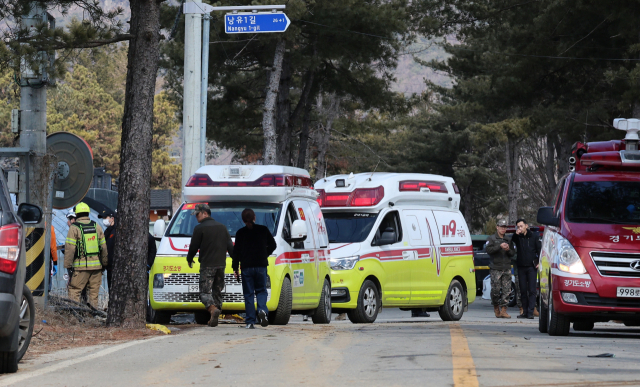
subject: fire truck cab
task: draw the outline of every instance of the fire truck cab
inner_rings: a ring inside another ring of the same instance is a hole
[[[614,119],[614,128],[626,131],[626,139],[583,144],[579,142],[573,145],[570,172],[560,180],[551,206],[539,208],[537,219],[538,223],[547,225],[543,237],[539,268],[540,288],[540,309],[539,331],[554,336],[568,335],[571,322],[575,331],[588,331],[594,328],[594,323],[619,320],[630,326],[640,326],[640,152],[638,148],[640,119]]]

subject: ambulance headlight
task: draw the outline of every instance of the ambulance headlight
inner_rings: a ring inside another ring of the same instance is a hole
[[[359,260],[360,256],[350,256],[352,257],[336,258],[330,258],[330,266],[332,270],[349,270],[353,269],[355,265]]]
[[[558,244],[558,268],[559,270],[573,274],[582,274],[586,273],[586,269],[583,264],[577,252],[568,240],[563,238],[561,240],[559,237]]]

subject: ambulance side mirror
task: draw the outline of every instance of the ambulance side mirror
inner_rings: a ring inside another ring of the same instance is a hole
[[[163,236],[165,232],[166,226],[165,222],[163,219],[159,219],[154,223],[153,232],[153,236],[156,240],[160,240]]]
[[[295,242],[301,242],[307,239],[307,227],[305,221],[301,220],[295,220],[291,227],[291,236],[285,240],[290,243]]]
[[[21,203],[18,208],[17,213],[18,217],[20,217],[24,224],[37,224],[41,222],[43,216],[43,212],[41,208],[35,205],[30,204],[26,203]]]
[[[537,222],[544,225],[551,226],[556,226],[556,227],[560,226],[560,218],[556,217],[553,211],[553,207],[540,207],[537,214]]]
[[[394,229],[390,227],[387,227],[379,239],[377,245],[380,246],[393,244],[397,242],[397,238],[396,233]]]

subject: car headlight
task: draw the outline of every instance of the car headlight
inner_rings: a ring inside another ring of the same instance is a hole
[[[559,270],[573,274],[583,274],[587,272],[582,262],[580,257],[574,248],[568,240],[564,238],[560,239],[558,244],[559,248],[558,255],[558,268]]]
[[[352,257],[336,258],[337,259],[331,258],[330,261],[330,266],[332,270],[349,270],[353,269],[355,265],[359,260],[360,256],[350,256]]]

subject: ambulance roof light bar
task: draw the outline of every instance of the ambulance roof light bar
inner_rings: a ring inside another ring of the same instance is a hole
[[[384,196],[384,186],[380,186],[375,188],[361,188],[357,189],[352,192],[338,192],[328,193],[321,189],[317,190],[319,194],[317,201],[321,207],[370,207],[378,205],[382,200]]]
[[[195,174],[190,177],[185,187],[301,187],[312,188],[313,186],[310,177],[285,174],[267,174],[262,176],[256,180],[252,181],[213,181],[208,174]]]
[[[638,143],[640,140],[638,133],[640,130],[640,120],[635,118],[626,119],[624,118],[618,118],[614,120],[613,125],[615,129],[626,131],[625,142],[626,147],[624,148],[628,151],[638,151]]]
[[[448,190],[444,184],[439,182],[429,181],[399,181],[399,191],[402,192],[412,191],[419,192],[424,191],[428,192],[441,193],[448,193]]]

